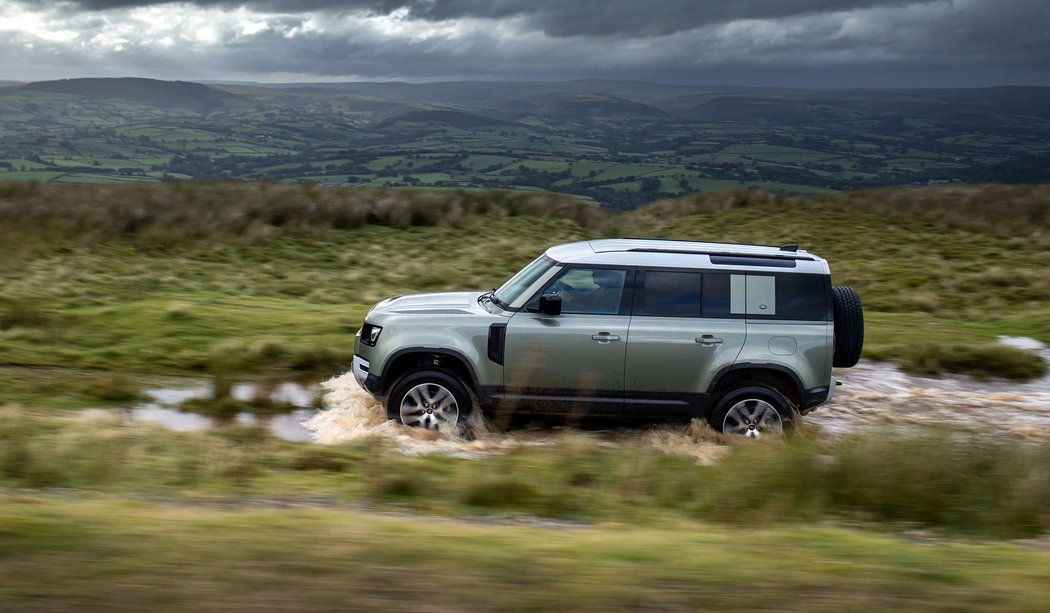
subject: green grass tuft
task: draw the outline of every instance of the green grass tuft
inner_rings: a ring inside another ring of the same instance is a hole
[[[938,344],[920,340],[912,344],[895,345],[866,351],[864,356],[874,359],[892,359],[898,362],[905,371],[923,375],[938,375],[946,372],[962,374],[980,378],[996,377],[1011,380],[1024,381],[1042,377],[1048,371],[1045,361],[1040,355],[1027,350],[991,343],[969,344]]]

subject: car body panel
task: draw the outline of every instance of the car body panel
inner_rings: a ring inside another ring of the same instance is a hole
[[[540,412],[549,412],[557,407],[535,407],[539,404],[592,405],[597,412],[612,415],[621,414],[624,385],[624,361],[630,317],[620,315],[574,314],[548,316],[525,311],[512,316],[507,328],[504,368],[504,397],[526,411],[535,408]],[[549,397],[550,403],[541,402],[544,396]]]
[[[697,405],[703,401],[715,373],[734,363],[745,343],[747,333],[746,322],[742,319],[643,316],[635,315],[631,319],[627,345],[625,386],[627,401],[638,412],[650,411],[661,414],[678,412],[692,414],[700,412],[703,407]]]

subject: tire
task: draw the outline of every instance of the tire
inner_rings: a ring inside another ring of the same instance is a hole
[[[844,286],[833,286],[832,290],[834,325],[834,343],[833,366],[840,368],[848,368],[856,365],[860,358],[862,350],[864,337],[864,327],[863,310],[859,296],[853,288]]]
[[[460,434],[465,433],[473,414],[473,399],[467,387],[452,373],[441,370],[426,369],[409,372],[395,383],[387,399],[387,408],[388,416],[407,426]]]
[[[708,423],[718,432],[731,435],[735,434],[756,438],[764,436],[780,434],[784,429],[792,426],[794,422],[794,413],[788,400],[775,389],[760,384],[746,384],[732,390],[721,397],[707,417]]]

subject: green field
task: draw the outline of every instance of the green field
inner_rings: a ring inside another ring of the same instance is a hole
[[[126,369],[144,372],[204,371],[217,336],[247,345],[270,340],[283,347],[282,359],[308,370],[311,364],[334,368],[349,361],[350,339],[366,306],[392,293],[494,287],[550,244],[613,234],[776,244],[796,242],[830,260],[836,282],[858,288],[869,314],[868,355],[897,360],[926,372],[915,352],[986,346],[999,334],[1018,334],[1050,341],[1044,315],[1050,284],[1039,272],[1046,251],[1044,187],[949,187],[792,199],[754,191],[667,201],[621,216],[580,208],[574,198],[541,192],[531,195],[458,190],[398,192],[285,187],[258,185],[128,186],[115,193],[111,188],[8,186],[2,231],[5,246],[3,297],[13,305],[42,310],[47,325],[11,329],[0,347],[0,363]],[[919,321],[929,332],[943,327],[948,333],[916,343],[900,333]],[[183,319],[166,317],[170,304],[179,304]],[[443,175],[416,173],[418,180],[440,180]],[[433,268],[433,253],[442,253],[442,267]],[[29,226],[21,212],[34,211]]]
[[[916,92],[753,90],[746,96],[734,91],[697,90],[693,108],[685,90],[653,84],[610,84],[622,97],[583,92],[589,103],[582,112],[569,84],[518,84],[522,96],[511,103],[495,94],[454,95],[462,84],[418,84],[408,87],[352,83],[292,92],[279,87],[201,86],[193,97],[170,104],[172,82],[112,80],[110,99],[81,95],[79,80],[59,84],[66,94],[24,86],[0,90],[0,179],[49,182],[109,183],[126,180],[265,180],[288,183],[356,184],[405,188],[431,187],[502,188],[567,192],[610,209],[629,210],[667,196],[753,187],[795,195],[909,184],[995,181],[1011,183],[1049,181],[1050,119],[1039,108],[1050,108],[1050,97],[1044,89]]]
[[[941,186],[794,197],[754,190],[693,195],[618,214],[551,192],[317,187],[242,182],[81,185],[0,182],[0,562],[0,610],[441,610],[652,609],[843,610],[1039,610],[1048,597],[1045,536],[1050,530],[1050,443],[937,428],[907,428],[832,438],[810,429],[772,441],[729,441],[701,423],[628,433],[551,430],[544,444],[503,446],[477,453],[408,455],[376,436],[333,446],[279,441],[264,428],[230,423],[202,432],[173,432],[106,409],[138,404],[143,389],[178,381],[278,381],[327,378],[347,371],[355,335],[370,304],[399,293],[493,287],[554,243],[602,237],[640,236],[799,245],[829,259],[835,283],[855,286],[865,303],[867,358],[897,361],[910,371],[1030,379],[1047,367],[1037,355],[995,343],[1001,333],[1050,341],[1050,279],[1042,273],[1050,244],[1049,186]],[[643,441],[663,434],[676,442],[659,448]],[[224,406],[215,398],[194,405],[200,410]]]

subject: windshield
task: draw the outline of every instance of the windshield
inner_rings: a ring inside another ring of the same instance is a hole
[[[542,255],[525,267],[495,291],[494,296],[499,302],[512,308],[519,308],[531,295],[535,291],[534,287],[538,282],[546,280],[550,275],[559,270],[561,266],[555,267],[556,262],[545,255]]]

